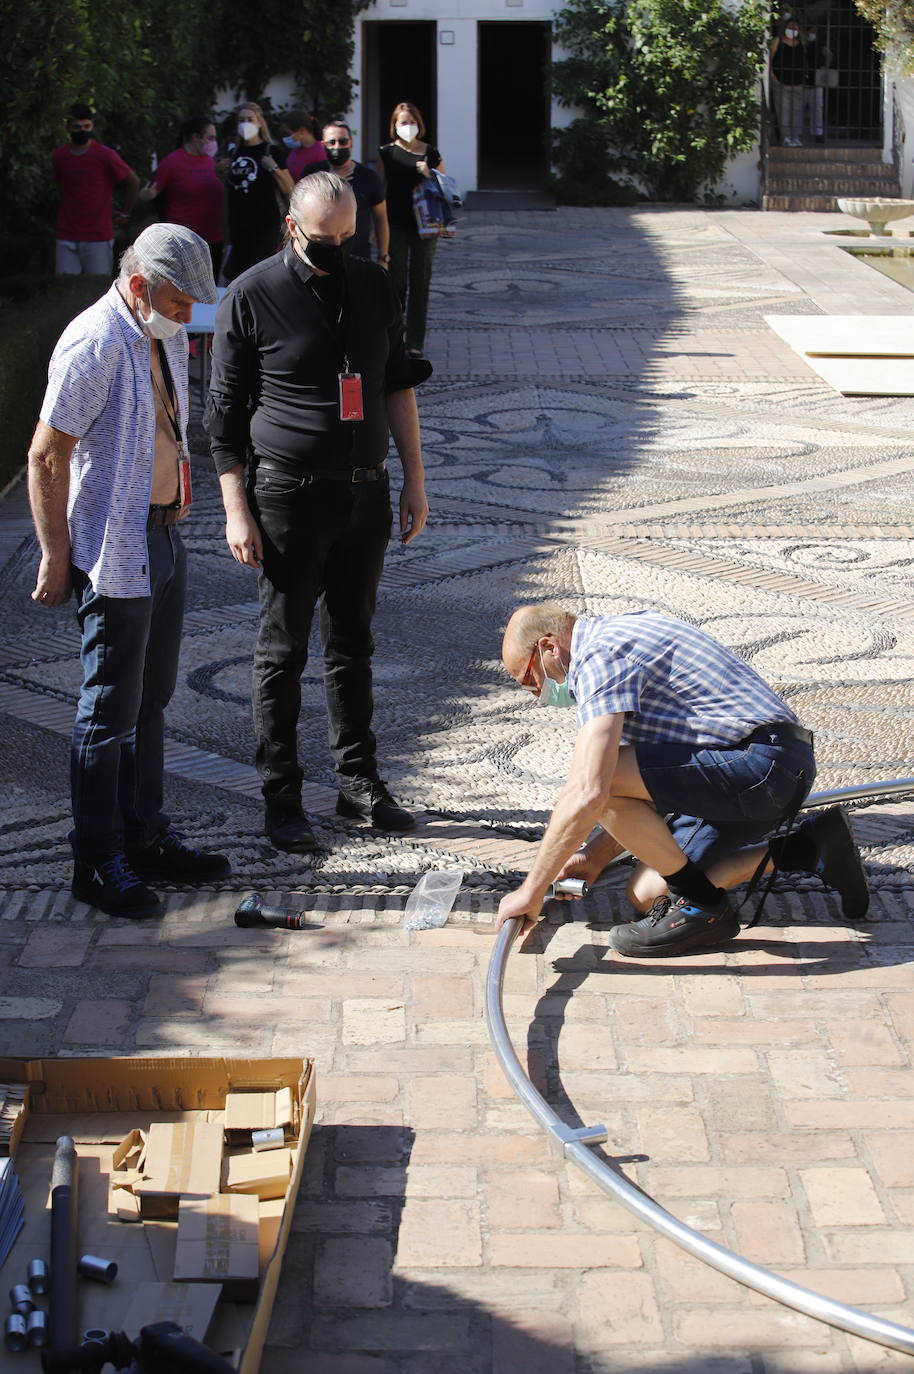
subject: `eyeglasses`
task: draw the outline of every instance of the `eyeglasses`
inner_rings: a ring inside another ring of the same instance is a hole
[[[533,666],[536,658],[539,647],[539,643],[535,643],[524,673],[520,681],[521,687],[527,689],[535,688],[536,684],[532,677]]]

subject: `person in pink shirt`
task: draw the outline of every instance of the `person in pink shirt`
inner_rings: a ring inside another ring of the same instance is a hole
[[[133,207],[139,187],[139,179],[117,152],[93,139],[93,112],[86,103],[78,102],[71,106],[68,127],[71,141],[54,149],[52,156],[53,175],[59,191],[59,205],[56,226],[56,274],[112,275],[114,223],[125,224]],[[116,186],[122,190],[122,209],[115,213],[111,194]]]
[[[314,117],[300,110],[292,110],[281,123],[281,130],[284,144],[290,149],[285,167],[295,183],[305,175],[318,171],[330,171],[330,166],[323,143],[317,138],[318,124]]]
[[[211,119],[202,115],[186,119],[180,129],[180,146],[162,158],[149,183],[139,193],[140,202],[148,202],[163,194],[165,199],[165,216],[168,221],[190,228],[208,243],[212,260],[214,276],[218,279],[223,255],[225,187],[216,170],[215,155],[218,150],[215,126]]]

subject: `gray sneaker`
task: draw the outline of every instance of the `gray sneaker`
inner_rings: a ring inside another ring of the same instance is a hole
[[[726,898],[714,907],[703,908],[684,898],[673,899],[665,895],[656,899],[645,917],[637,921],[614,927],[610,933],[611,944],[617,952],[628,957],[655,958],[677,955],[720,945],[733,939],[739,934],[740,926],[735,912]]]

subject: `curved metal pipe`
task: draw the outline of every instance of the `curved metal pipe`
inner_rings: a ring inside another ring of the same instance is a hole
[[[525,1073],[508,1034],[502,1006],[504,975],[511,946],[523,924],[517,917],[506,922],[495,939],[487,974],[485,1002],[488,1031],[498,1062],[516,1095],[541,1127],[561,1143],[565,1156],[591,1177],[603,1191],[689,1253],[738,1282],[823,1323],[899,1351],[914,1356],[914,1330],[851,1307],[795,1283],[745,1259],[682,1223],[589,1149],[589,1145],[605,1141],[608,1135],[602,1126],[573,1128],[566,1125],[538,1092]],[[813,794],[807,799],[806,807],[914,791],[914,778]]]

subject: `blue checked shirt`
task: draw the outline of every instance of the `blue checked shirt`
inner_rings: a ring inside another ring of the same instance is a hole
[[[40,415],[44,423],[79,440],[71,455],[68,512],[72,562],[86,573],[98,594],[124,599],[150,595],[146,530],[154,461],[156,414],[150,367],[150,342],[113,284],[106,295],[70,322],[57,343],[49,367],[49,381]],[[188,345],[185,331],[163,342],[177,397],[179,426],[185,445],[188,419]]]
[[[737,744],[759,726],[778,721],[796,722],[796,716],[750,665],[703,630],[665,614],[649,610],[618,616],[578,619],[573,632],[568,685],[576,704],[579,725],[601,716],[624,712],[623,737],[630,742],[667,742],[720,747]]]

